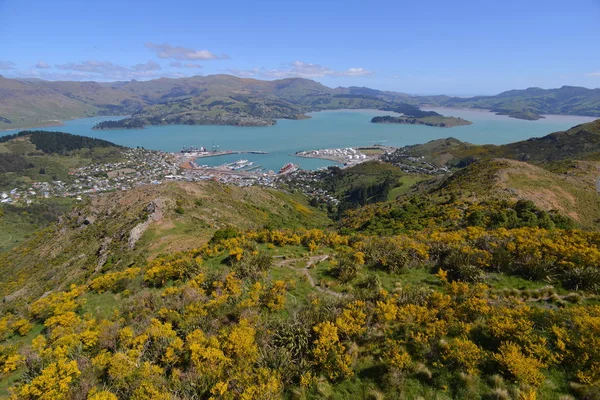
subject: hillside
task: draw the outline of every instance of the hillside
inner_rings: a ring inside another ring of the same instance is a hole
[[[145,102],[138,97],[116,87],[109,87],[93,82],[61,82],[39,81],[22,81],[4,78],[0,76],[0,129],[13,129],[25,127],[46,126],[50,124],[59,125],[61,120],[99,115],[111,115],[128,113],[139,108]]]
[[[62,218],[60,222],[41,231],[25,245],[17,250],[0,254],[0,264],[14,266],[9,270],[5,268],[0,271],[0,296],[20,297],[14,292],[19,291],[27,296],[38,295],[54,287],[64,287],[77,279],[97,274],[106,264],[106,268],[120,267],[134,261],[138,257],[191,249],[205,243],[217,229],[232,227],[242,230],[267,226],[272,227],[327,226],[327,218],[318,211],[308,206],[304,197],[286,195],[277,191],[258,188],[240,188],[207,182],[203,183],[174,183],[155,186],[144,186],[125,192],[116,192],[94,197],[87,204],[79,205]],[[37,277],[42,275],[47,277],[42,282]],[[31,276],[31,271],[36,271],[36,278]]]
[[[278,118],[299,118],[307,112],[328,109],[355,108],[378,108],[402,105],[401,101],[409,100],[409,96],[373,90],[365,92],[366,88],[342,88],[332,89],[310,80],[298,78],[292,78],[270,81],[241,78],[228,75],[214,75],[175,79],[163,78],[142,82],[135,81],[101,84],[94,82],[72,82],[22,81],[0,78],[0,130],[58,122],[58,120],[95,115],[134,115],[133,120],[149,124],[183,123],[193,124],[270,125]],[[101,125],[97,128],[113,128],[114,126]],[[127,120],[122,125],[127,128],[131,120]]]
[[[33,399],[181,399],[210,398],[228,400],[369,398],[374,399],[594,399],[600,386],[598,328],[600,296],[600,197],[596,189],[600,166],[593,143],[576,154],[591,160],[566,160],[567,149],[595,134],[595,124],[585,124],[535,142],[543,149],[539,164],[492,156],[499,151],[513,152],[516,158],[531,149],[526,142],[503,146],[475,146],[451,139],[400,149],[444,161],[463,160],[466,167],[451,171],[439,168],[408,170],[383,162],[368,162],[345,169],[335,168],[286,176],[280,190],[257,186],[241,187],[211,181],[147,183],[85,196],[79,201],[56,203],[35,202],[24,207],[0,207],[0,225],[22,236],[0,255],[0,398]],[[4,152],[25,157],[57,157],[76,160],[85,153],[115,148],[111,144],[84,138],[30,131],[0,143]],[[116,149],[137,161],[118,165],[92,163],[104,173],[157,162],[156,174],[164,173],[165,158],[142,149]],[[327,207],[316,197],[307,198],[298,191],[328,198]],[[17,230],[30,223],[27,235]],[[69,139],[71,148],[59,145]]]
[[[598,229],[598,223],[600,219],[600,196],[597,189],[597,182],[600,177],[600,163],[587,161],[577,161],[562,165],[560,171],[553,172],[528,163],[505,159],[493,159],[474,163],[463,169],[456,172],[444,182],[434,193],[454,194],[467,199],[481,201],[488,199],[505,199],[515,201],[522,199],[533,201],[536,206],[545,211],[556,211],[571,218],[583,227]]]
[[[595,121],[576,126],[566,131],[552,133],[541,138],[534,138],[524,141],[517,142],[499,146],[497,154],[502,157],[518,158],[532,162],[556,161],[568,159],[598,159],[600,154],[600,119]]]
[[[76,168],[97,163],[117,162],[125,160],[122,152],[123,148],[107,141],[59,132],[35,131],[24,131],[14,135],[8,135],[0,137],[0,192],[29,185],[33,182],[69,181],[69,171]]]
[[[133,184],[146,183],[171,172],[163,170],[167,155],[142,149],[128,149],[103,140],[58,132],[34,131],[24,131],[17,134],[0,137],[0,251],[7,251],[29,237],[36,231],[55,221],[76,202],[81,195],[119,189]]]
[[[266,81],[223,75],[211,75],[176,79],[164,78],[146,81],[113,82],[109,83],[30,80],[14,80],[0,77],[0,129],[10,129],[57,124],[66,119],[98,115],[133,115],[121,123],[120,127],[136,127],[151,124],[185,123],[189,124],[269,125],[279,118],[295,119],[304,117],[306,112],[333,109],[376,109],[396,111],[418,117],[425,116],[412,111],[408,114],[403,110],[416,109],[421,105],[486,108],[518,118],[533,119],[545,113],[600,116],[600,90],[571,87],[547,90],[541,89],[514,90],[494,96],[482,96],[470,98],[459,98],[444,96],[413,96],[403,93],[384,91],[361,87],[330,88],[308,79],[294,78]],[[104,124],[97,128],[111,129],[117,126]]]
[[[566,131],[555,132],[540,138],[533,138],[503,145],[475,145],[463,142],[453,138],[441,139],[422,144],[409,146],[399,149],[396,153],[386,157],[386,161],[399,164],[405,156],[423,157],[439,166],[464,167],[476,161],[494,158],[503,158],[519,160],[537,164],[557,162],[564,160],[600,160],[600,119],[595,121],[578,125]]]
[[[556,89],[529,88],[524,90],[513,90],[501,93],[495,96],[480,96],[469,98],[441,98],[439,104],[449,107],[463,107],[480,108],[522,119],[538,119],[543,114],[562,114],[571,115],[600,116],[600,89],[589,89],[581,87],[564,86]]]
[[[587,344],[597,339],[600,245],[597,233],[572,229],[568,219],[539,209],[529,202],[440,200],[435,195],[371,205],[350,212],[340,233],[328,228],[324,215],[306,205],[304,198],[265,188],[237,188],[209,182],[201,184],[173,183],[96,196],[9,253],[0,254],[0,288],[0,397],[121,399],[131,398],[176,399],[206,398],[239,399],[452,398],[456,399],[594,397],[597,375],[591,364],[598,356],[598,347]]]

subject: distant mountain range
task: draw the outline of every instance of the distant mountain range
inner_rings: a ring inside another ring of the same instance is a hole
[[[495,96],[481,96],[469,98],[442,96],[413,96],[405,93],[382,91],[362,87],[330,88],[312,80],[297,78],[269,81],[241,78],[228,75],[212,75],[175,79],[164,78],[141,82],[135,81],[106,83],[7,79],[0,76],[0,130],[48,125],[66,119],[102,115],[124,115],[131,116],[118,123],[99,124],[98,128],[103,129],[169,124],[213,124],[251,126],[273,125],[278,118],[295,119],[306,118],[306,112],[333,109],[360,109],[403,110],[407,113],[418,112],[418,106],[428,105],[435,106],[482,108],[524,119],[538,119],[542,113],[600,116],[600,89],[589,89],[577,87],[565,87],[547,90],[536,88],[508,91]]]
[[[564,86],[557,89],[530,88],[523,90],[510,90],[495,96],[480,96],[469,98],[442,98],[437,104],[452,107],[468,107],[488,109],[494,112],[522,119],[537,119],[543,114],[558,114],[592,116],[596,117],[600,116],[600,89],[589,89],[581,87]]]

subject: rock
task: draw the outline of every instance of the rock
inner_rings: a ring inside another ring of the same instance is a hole
[[[97,265],[95,269],[95,272],[99,272],[103,266],[106,262],[109,254],[110,254],[109,247],[113,239],[109,237],[105,237],[97,253],[98,257],[98,261]]]
[[[136,243],[141,237],[150,224],[156,221],[160,221],[163,217],[163,211],[165,207],[165,200],[161,198],[157,198],[149,203],[144,210],[149,213],[147,219],[143,222],[135,226],[131,231],[129,237],[128,244],[130,249],[134,248]]]

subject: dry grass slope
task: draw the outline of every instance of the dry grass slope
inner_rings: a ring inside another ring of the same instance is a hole
[[[171,183],[162,185],[141,187],[125,192],[108,193],[91,198],[89,203],[77,208],[59,222],[37,233],[28,241],[8,252],[0,254],[0,296],[27,298],[31,296],[38,296],[49,290],[62,290],[73,282],[88,279],[103,271],[135,264],[140,260],[162,253],[185,250],[197,247],[209,240],[217,229],[232,226],[239,229],[257,229],[266,226],[272,227],[325,226],[330,222],[323,213],[309,206],[304,197],[258,187],[243,188],[227,186],[214,182],[197,183]],[[136,232],[132,238],[134,227]]]

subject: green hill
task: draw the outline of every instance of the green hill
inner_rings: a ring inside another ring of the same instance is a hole
[[[42,182],[54,180],[69,181],[69,171],[74,168],[97,163],[122,161],[121,147],[107,141],[67,133],[40,131],[24,131],[14,135],[7,135],[0,137],[0,190],[7,190],[29,184],[34,181]]]
[[[538,119],[541,114],[564,114],[573,115],[600,116],[600,89],[589,89],[581,87],[564,86],[556,89],[529,88],[524,90],[513,90],[501,93],[495,96],[480,96],[469,98],[442,98],[439,103],[449,107],[467,107],[488,109],[495,112],[523,119]]]
[[[470,98],[459,98],[444,96],[412,96],[404,93],[384,91],[361,87],[330,88],[308,79],[292,78],[270,81],[234,77],[229,75],[211,75],[175,79],[163,78],[142,82],[138,81],[102,83],[92,82],[52,82],[40,80],[20,80],[0,78],[0,129],[9,129],[56,124],[65,119],[99,115],[134,115],[122,123],[123,127],[151,124],[186,123],[191,124],[272,125],[277,118],[301,119],[307,112],[332,109],[374,109],[401,111],[423,105],[484,108],[518,118],[535,119],[546,113],[600,116],[600,89],[569,87],[547,90],[535,88],[505,92],[495,96],[482,96]],[[98,127],[106,129],[116,126],[103,124]]]
[[[97,274],[104,269],[121,268],[141,257],[153,257],[160,253],[188,250],[201,246],[211,238],[216,230],[232,227],[239,230],[258,229],[263,227],[280,228],[327,226],[329,221],[323,213],[309,206],[305,197],[257,187],[242,188],[211,182],[201,183],[175,183],[144,186],[129,191],[110,193],[92,198],[90,202],[76,207],[62,218],[60,222],[41,231],[21,247],[9,252],[0,253],[0,264],[5,267],[0,272],[0,296],[15,297],[15,292],[20,290],[26,294],[23,300],[43,293],[56,287],[61,287]],[[40,281],[40,275],[47,278]]]
[[[58,180],[63,185],[72,184],[75,178],[69,173],[74,169],[85,166],[124,161],[123,148],[107,141],[59,132],[33,131],[24,131],[17,134],[0,137],[0,193],[6,195],[10,190],[17,189],[24,194],[28,189],[37,192],[50,191],[48,187],[32,188],[33,183],[49,183],[54,185],[57,191],[62,186],[58,186]],[[49,199],[38,195],[32,204],[0,204],[0,252],[8,250],[29,237],[36,231],[55,221],[72,206],[75,200],[67,197],[55,197],[60,193],[54,193]]]
[[[440,185],[433,193],[453,194],[466,199],[481,201],[488,199],[505,199],[514,201],[525,199],[532,201],[542,210],[558,212],[571,218],[583,227],[598,229],[598,224],[600,220],[600,196],[597,189],[598,172],[600,167],[600,163],[588,161],[573,161],[566,164],[561,164],[560,170],[551,171],[528,163],[505,159],[493,159],[475,162],[467,167],[456,172]]]
[[[423,157],[440,166],[463,167],[478,160],[482,160],[494,158],[503,158],[519,160],[539,164],[557,162],[564,160],[600,160],[600,119],[595,121],[578,125],[566,131],[552,133],[540,138],[533,138],[503,145],[475,145],[463,142],[453,138],[441,139],[418,145],[408,146],[386,158],[390,162],[395,163],[400,162],[403,156],[408,155]]]
[[[304,197],[263,188],[241,188],[211,183],[175,183],[95,196],[9,253],[0,254],[0,312],[0,397],[43,398],[46,392],[54,398],[189,398],[223,396],[230,399],[417,398],[487,399],[512,394],[550,400],[561,396],[594,397],[596,376],[589,360],[598,357],[598,347],[587,344],[597,336],[600,246],[597,232],[574,230],[568,218],[539,209],[532,202],[444,200],[433,194],[402,201],[373,204],[351,211],[337,233],[322,213],[308,206]]]

